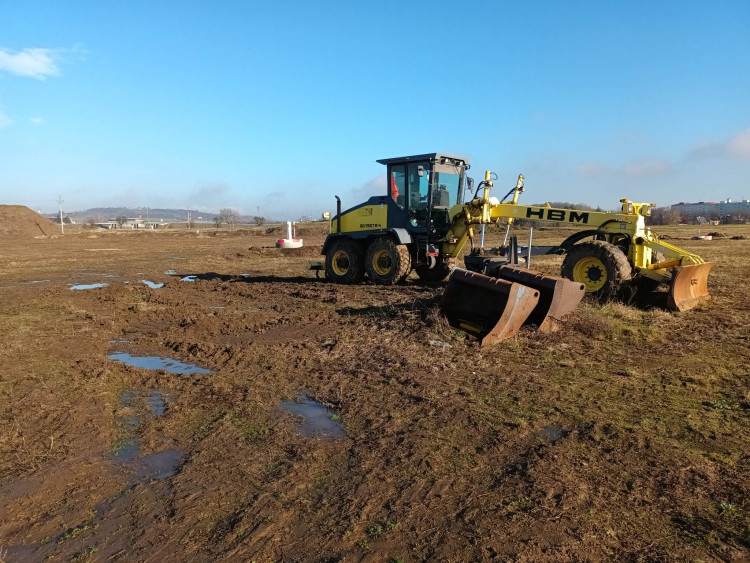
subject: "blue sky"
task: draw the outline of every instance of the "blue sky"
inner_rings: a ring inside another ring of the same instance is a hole
[[[477,180],[487,168],[499,173],[498,192],[506,192],[520,171],[527,177],[525,202],[570,201],[615,208],[620,197],[662,205],[683,201],[750,198],[750,1],[612,2],[283,2],[132,1],[126,2],[0,0],[0,203],[24,203],[35,209],[53,210],[59,193],[69,211],[95,206],[235,208],[245,213],[292,219],[334,208],[333,194],[341,194],[345,207],[384,190],[385,170],[375,159],[440,151],[468,157]]]

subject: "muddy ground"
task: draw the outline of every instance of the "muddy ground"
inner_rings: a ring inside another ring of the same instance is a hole
[[[0,515],[0,561],[427,561],[742,561],[750,551],[750,388],[750,249],[749,240],[674,241],[716,263],[709,284],[714,300],[685,314],[585,301],[562,332],[545,335],[527,331],[493,349],[480,349],[472,339],[447,327],[435,309],[441,290],[410,280],[396,287],[337,286],[316,278],[306,267],[317,256],[324,234],[309,231],[303,251],[274,250],[272,233],[186,232],[77,232],[54,238],[4,238],[0,247]],[[287,409],[305,396],[323,405],[323,435]],[[175,362],[154,370],[121,363],[130,357],[168,358],[204,369],[194,374]],[[535,232],[535,242],[560,242],[561,230]],[[687,237],[695,228],[666,229],[671,236]],[[557,258],[537,262],[549,272],[560,266]],[[750,234],[749,227],[726,227],[727,235]],[[89,290],[72,290],[70,284],[109,284]],[[141,279],[164,285],[152,290]]]

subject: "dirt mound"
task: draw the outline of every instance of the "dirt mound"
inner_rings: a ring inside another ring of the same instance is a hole
[[[715,238],[722,238],[727,236],[727,235],[721,232],[710,232],[709,235]]]
[[[6,236],[21,237],[33,237],[50,236],[56,233],[57,226],[51,221],[43,217],[27,207],[18,205],[0,205],[0,237]]]

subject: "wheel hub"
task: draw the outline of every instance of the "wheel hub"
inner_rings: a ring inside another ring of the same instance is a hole
[[[575,281],[580,281],[586,286],[586,292],[594,292],[603,288],[607,280],[607,273],[605,264],[599,258],[593,257],[584,257],[575,264],[573,271]]]
[[[384,276],[389,274],[393,266],[391,258],[387,250],[379,250],[373,254],[373,268],[378,275]]]
[[[349,258],[346,252],[342,250],[338,250],[334,255],[332,261],[332,267],[334,271],[337,275],[341,276],[345,275],[348,271],[350,266]]]

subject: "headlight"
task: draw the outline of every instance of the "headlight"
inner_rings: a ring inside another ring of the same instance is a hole
[[[627,206],[627,213],[632,214],[634,213],[634,207],[632,202],[629,202]]]

